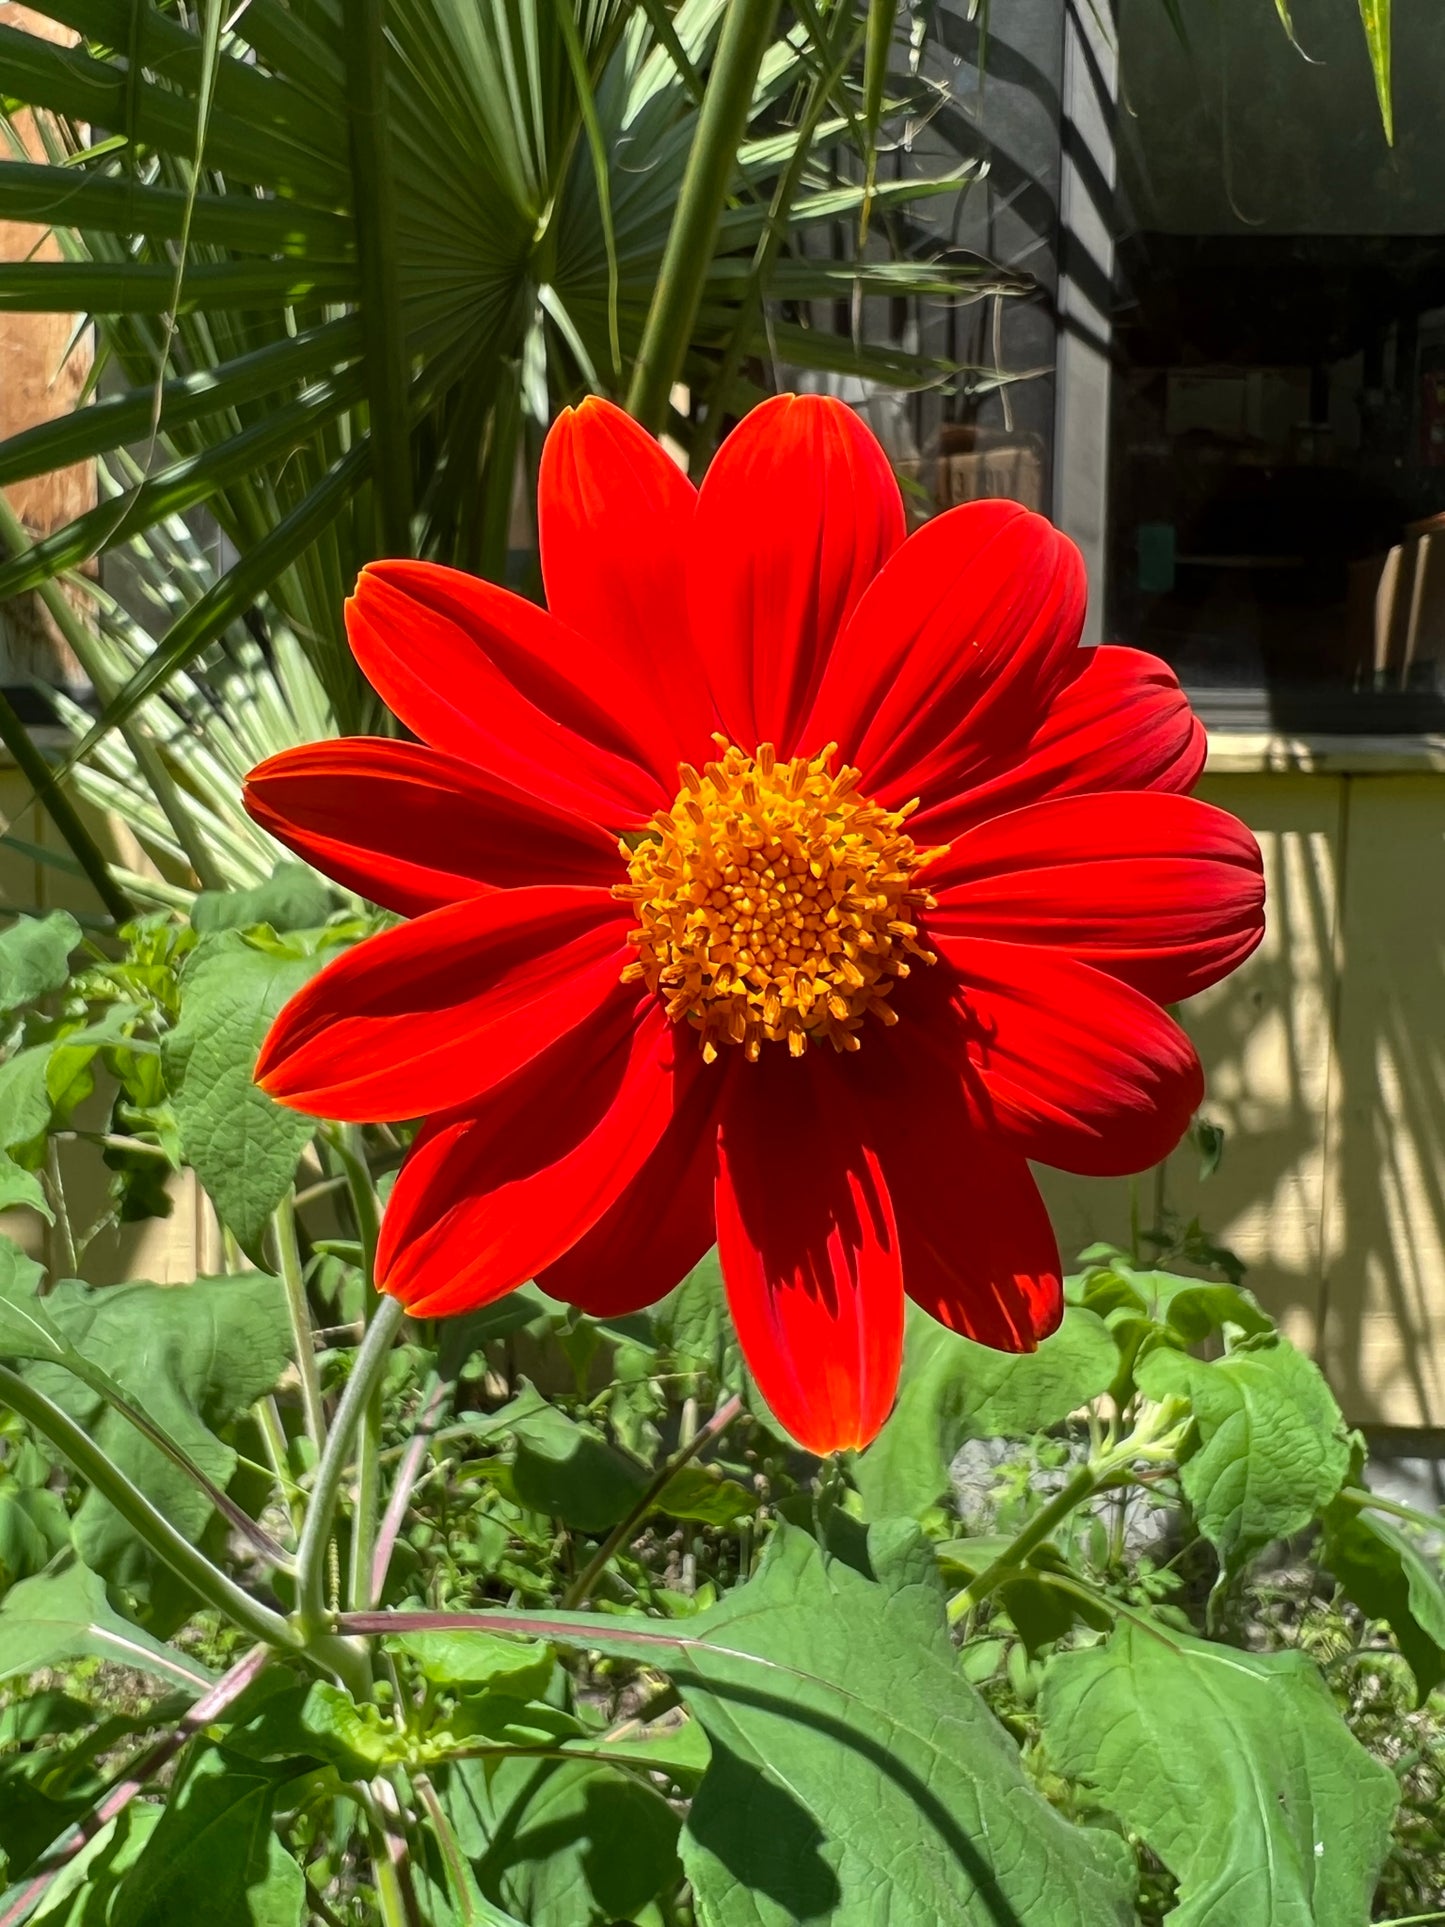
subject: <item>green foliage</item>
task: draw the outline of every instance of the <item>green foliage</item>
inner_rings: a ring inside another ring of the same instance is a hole
[[[1353,1602],[1370,1619],[1386,1621],[1414,1678],[1418,1700],[1422,1703],[1445,1676],[1445,1578],[1436,1559],[1431,1559],[1402,1529],[1365,1509],[1364,1495],[1347,1489],[1323,1513],[1323,1560]]]
[[[1226,1649],[1142,1622],[1122,1621],[1105,1644],[1059,1655],[1045,1667],[1040,1711],[1049,1759],[1148,1843],[1180,1882],[1171,1927],[1354,1927],[1365,1918],[1386,1851],[1398,1794],[1394,1775],[1351,1737],[1314,1666],[1299,1653],[1255,1654]]]
[[[73,1558],[46,1573],[15,1584],[0,1602],[0,1680],[20,1678],[79,1659],[91,1658],[142,1671],[194,1698],[212,1682],[204,1668],[172,1647],[155,1639],[116,1612],[108,1602],[102,1580]]]
[[[1071,1412],[1108,1389],[1118,1367],[1118,1355],[1106,1325],[1091,1311],[1070,1305],[1059,1330],[1033,1353],[1010,1357],[950,1333],[916,1309],[910,1315],[906,1343],[906,1367],[897,1406],[876,1440],[859,1458],[853,1474],[872,1518],[917,1514],[932,1506],[947,1488],[950,1464],[965,1440],[1031,1434],[1061,1423]]]
[[[185,1154],[244,1250],[259,1262],[263,1234],[271,1215],[291,1187],[298,1158],[315,1132],[314,1120],[275,1104],[253,1081],[256,1058],[271,1021],[324,961],[319,948],[298,938],[279,938],[265,926],[251,932],[224,926],[201,938],[186,966],[181,983],[181,1017],[162,1045],[162,1061]]]
[[[1141,1389],[1152,1398],[1186,1397],[1192,1408],[1199,1441],[1183,1464],[1182,1485],[1202,1532],[1219,1553],[1227,1575],[1270,1542],[1302,1530],[1327,1507],[1340,1488],[1349,1465],[1350,1449],[1339,1412],[1318,1368],[1281,1337],[1254,1347],[1240,1348],[1209,1364],[1164,1349],[1151,1353],[1138,1370]]]
[[[533,1927],[594,1927],[638,1915],[677,1878],[678,1815],[643,1778],[589,1762],[515,1758],[487,1768],[479,1761],[460,1762],[447,1771],[447,1803],[460,1847],[473,1864],[481,1892]]]
[[[938,1920],[994,1924],[1001,1915],[1089,1927],[1127,1918],[1128,1876],[1109,1836],[1070,1829],[1029,1787],[1013,1749],[959,1671],[945,1628],[941,1590],[927,1554],[895,1532],[870,1536],[871,1577],[826,1554],[806,1533],[784,1526],[757,1577],[694,1624],[669,1668],[711,1739],[712,1763],[692,1807],[683,1843],[684,1861],[707,1927],[809,1920],[845,1922],[885,1903],[889,1921],[935,1927]]]
[[[392,1330],[363,1270],[373,1223],[407,1133],[326,1127],[279,1112],[250,1087],[255,1051],[279,1000],[371,924],[284,869],[131,925],[101,945],[28,931],[18,946],[30,994],[9,1012],[16,1141],[9,1195],[43,1202],[84,1257],[49,1147],[61,1135],[111,1167],[110,1216],[164,1208],[163,1177],[192,1168],[231,1231],[226,1274],[168,1287],[59,1280],[0,1239],[0,1543],[0,1846],[12,1902],[37,1881],[35,1917],[61,1927],[160,1921],[409,1923],[502,1926],[782,1927],[795,1921],[1118,1923],[1343,1927],[1369,1909],[1428,1911],[1444,1774],[1445,1586],[1431,1520],[1367,1492],[1365,1463],[1317,1369],[1281,1338],[1225,1253],[1195,1223],[1086,1253],[1058,1333],[1019,1358],[989,1351],[912,1316],[898,1407],[871,1448],[819,1467],[782,1437],[747,1386],[713,1253],[651,1311],[594,1321],[527,1286],[466,1319]],[[241,1256],[275,1219],[296,1297]],[[142,1788],[117,1817],[91,1821],[122,1758]],[[1273,1571],[1284,1546],[1301,1569],[1287,1609]],[[189,1738],[174,1723],[204,1693],[209,1713]],[[110,1129],[79,1126],[98,1099]],[[240,1638],[272,1654],[259,1675]]]
[[[272,1816],[288,1777],[214,1746],[194,1750],[162,1813],[117,1892],[109,1914],[110,1927],[172,1927],[180,1920],[215,1922],[217,1927],[301,1927],[305,1912],[305,1882],[301,1869],[273,1832]]]
[[[0,1009],[13,1012],[61,988],[68,979],[68,957],[81,941],[81,930],[70,913],[56,910],[42,919],[19,917],[0,935]]]
[[[283,1294],[277,1279],[257,1273],[235,1277],[201,1278],[182,1288],[136,1283],[97,1291],[71,1280],[60,1283],[40,1304],[27,1307],[5,1298],[5,1318],[39,1314],[64,1347],[47,1359],[37,1344],[25,1376],[89,1432],[121,1474],[190,1540],[198,1541],[213,1518],[212,1502],[181,1465],[114,1406],[113,1389],[139,1410],[187,1460],[223,1491],[236,1471],[237,1451],[223,1434],[278,1382],[288,1362],[289,1339]],[[92,1488],[73,1517],[74,1542],[88,1566],[141,1599],[148,1598],[157,1578],[155,1562],[108,1500]],[[5,1327],[0,1324],[0,1349],[5,1349]]]

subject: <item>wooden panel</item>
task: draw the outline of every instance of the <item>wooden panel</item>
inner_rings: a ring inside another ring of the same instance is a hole
[[[1345,778],[1271,774],[1207,778],[1199,793],[1243,818],[1259,836],[1267,871],[1267,928],[1261,948],[1239,972],[1186,1006],[1182,1016],[1204,1062],[1207,1081],[1204,1115],[1227,1133],[1219,1171],[1201,1183],[1197,1155],[1188,1145],[1174,1156],[1165,1173],[1164,1203],[1186,1220],[1197,1216],[1212,1235],[1234,1249],[1249,1267],[1248,1282],[1297,1343],[1311,1349],[1317,1340],[1321,1318],[1322,1230],[1332,1154],[1324,1121],[1330,1096],[1332,1009],[1336,991],[1338,881]]]
[[[1445,1424],[1445,780],[1431,774],[1349,778],[1342,926],[1343,971],[1332,1122],[1338,1178],[1326,1202],[1327,1257],[1321,1361],[1350,1417],[1364,1423],[1412,1426]]]

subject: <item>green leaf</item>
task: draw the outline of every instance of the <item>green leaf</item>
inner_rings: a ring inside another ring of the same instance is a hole
[[[677,1878],[678,1816],[657,1791],[635,1776],[594,1762],[506,1759],[496,1763],[457,1761],[445,1769],[446,1796],[460,1846],[474,1865],[484,1895],[535,1927],[588,1927],[633,1918]]]
[[[67,911],[54,911],[42,919],[21,916],[0,934],[0,1008],[14,1011],[61,987],[67,981],[69,956],[81,940],[81,928]]]
[[[1349,1466],[1349,1449],[1340,1412],[1318,1368],[1281,1337],[1267,1345],[1237,1350],[1211,1363],[1163,1349],[1148,1354],[1135,1369],[1140,1388],[1150,1397],[1187,1396],[1193,1407],[1199,1441],[1182,1466],[1182,1483],[1201,1531],[1220,1554],[1223,1578],[1235,1574],[1246,1560],[1270,1542],[1304,1529],[1337,1495]]]
[[[793,1921],[851,1923],[876,1917],[895,1927],[993,1927],[1005,1920],[1087,1927],[1128,1920],[1130,1877],[1121,1842],[1071,1825],[1030,1788],[1013,1744],[960,1672],[945,1624],[942,1592],[929,1553],[913,1541],[901,1556],[886,1557],[900,1542],[873,1530],[868,1547],[884,1576],[873,1580],[825,1554],[807,1534],[784,1525],[775,1536],[759,1575],[690,1624],[682,1656],[664,1663],[709,1734],[713,1762],[692,1805],[682,1853],[704,1927],[777,1927]]]
[[[1383,128],[1388,143],[1393,145],[1394,137],[1391,59],[1391,0],[1359,0],[1360,13],[1376,89]]]
[[[108,1910],[125,1875],[135,1863],[161,1816],[161,1808],[137,1800],[126,1806],[116,1818],[101,1828],[52,1880],[37,1911],[28,1916],[27,1927],[95,1927],[108,1918]],[[0,1918],[4,1915],[5,1901],[13,1896],[0,1896]],[[23,1881],[17,1886],[16,1895],[29,1883]]]
[[[280,1378],[289,1361],[289,1331],[281,1282],[258,1272],[165,1287],[142,1282],[96,1290],[74,1281],[63,1281],[43,1300],[26,1305],[8,1292],[0,1297],[0,1346],[15,1335],[16,1320],[33,1319],[28,1353],[11,1342],[12,1355],[34,1358],[25,1375],[89,1432],[114,1463],[184,1535],[196,1542],[213,1517],[210,1499],[181,1468],[105,1400],[112,1382],[222,1490],[237,1469],[236,1449],[220,1435]],[[73,1519],[75,1543],[91,1567],[144,1596],[151,1573],[150,1556],[108,1501],[92,1489]]]
[[[1178,1905],[1168,1917],[1172,1927],[1356,1927],[1367,1918],[1399,1794],[1393,1773],[1355,1741],[1312,1662],[1301,1653],[1252,1654],[1124,1621],[1104,1645],[1054,1656],[1045,1668],[1040,1706],[1045,1746],[1051,1762],[1144,1839],[1179,1881]]]
[[[276,1836],[271,1822],[275,1804],[288,1776],[215,1747],[202,1747],[190,1756],[145,1847],[125,1881],[108,1916],[108,1927],[175,1927],[179,1922],[204,1921],[208,1927],[300,1927],[306,1913],[306,1885],[302,1870]]]
[[[930,1507],[948,1487],[950,1463],[968,1438],[1025,1436],[1050,1427],[1108,1388],[1118,1367],[1118,1352],[1108,1329],[1093,1312],[1070,1305],[1059,1329],[1032,1353],[1013,1355],[991,1350],[947,1331],[921,1311],[910,1313],[901,1388],[895,1410],[872,1445],[854,1463],[853,1476],[871,1518],[918,1514]]]
[[[200,934],[268,925],[277,932],[308,930],[323,925],[335,907],[335,897],[326,883],[307,865],[287,860],[279,863],[272,877],[265,883],[246,889],[201,892],[196,898],[190,915],[193,928]]]
[[[0,1355],[14,1359],[64,1361],[71,1349],[38,1293],[45,1277],[44,1268],[8,1240],[0,1240]]]
[[[82,1658],[96,1658],[144,1672],[195,1698],[214,1684],[212,1676],[195,1661],[156,1640],[119,1616],[109,1605],[102,1579],[77,1561],[18,1583],[0,1600],[0,1680],[13,1679]]]
[[[597,1430],[577,1423],[555,1408],[531,1409],[510,1424],[518,1443],[513,1475],[517,1496],[523,1505],[593,1534],[603,1533],[619,1521],[643,1490],[647,1476],[643,1468],[614,1449]]]
[[[52,1046],[45,1044],[20,1050],[0,1064],[0,1148],[8,1153],[30,1144],[44,1132],[51,1119],[51,1100],[46,1079]]]
[[[220,930],[201,939],[182,973],[180,1023],[163,1039],[163,1064],[185,1153],[224,1221],[247,1252],[258,1258],[266,1223],[293,1183],[297,1160],[316,1129],[314,1121],[275,1104],[253,1081],[256,1058],[269,1026],[286,1001],[320,968],[322,956],[260,947],[237,930]]]
[[[385,1641],[389,1649],[409,1656],[427,1680],[436,1685],[484,1687],[522,1702],[544,1694],[553,1677],[554,1663],[550,1648],[542,1642],[516,1639],[503,1635],[437,1633],[402,1634]]]
[[[14,1162],[8,1155],[0,1154],[0,1212],[22,1207],[36,1211],[50,1223],[54,1223],[54,1212],[47,1199],[37,1176]]]
[[[347,1779],[370,1780],[381,1767],[404,1757],[408,1739],[377,1706],[359,1704],[345,1692],[326,1681],[286,1685],[283,1673],[265,1694],[259,1709],[232,1727],[225,1737],[228,1751],[262,1763],[317,1761],[331,1763]]]
[[[1360,1610],[1372,1619],[1386,1620],[1413,1674],[1420,1704],[1445,1677],[1445,1573],[1403,1531],[1355,1503],[1346,1491],[1324,1513],[1323,1561]]]
[[[667,1297],[651,1308],[649,1317],[656,1345],[672,1354],[680,1370],[704,1373],[718,1386],[737,1390],[742,1384],[741,1356],[726,1303],[716,1248],[709,1252]]]
[[[706,1467],[691,1462],[674,1474],[656,1500],[653,1510],[673,1518],[726,1527],[742,1516],[752,1514],[756,1508],[756,1499],[746,1488]]]

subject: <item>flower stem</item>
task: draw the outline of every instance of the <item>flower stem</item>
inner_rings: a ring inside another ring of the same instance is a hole
[[[778,0],[741,0],[725,11],[721,36],[700,110],[658,278],[649,309],[628,395],[628,411],[647,429],[658,433],[666,422],[670,396],[694,326],[720,220],[750,108],[759,68],[773,31]]]
[[[436,1435],[439,1422],[455,1389],[454,1381],[435,1377],[424,1396],[416,1426],[406,1446],[380,1526],[372,1555],[369,1596],[365,1601],[353,1600],[353,1610],[371,1605],[380,1598],[384,1589],[392,1555],[427,1451]]]
[[[327,1628],[330,1617],[326,1584],[328,1552],[343,1477],[360,1420],[379,1384],[405,1311],[397,1299],[382,1297],[357,1354],[314,1478],[297,1557],[297,1620],[307,1639]]]
[[[254,1599],[187,1541],[69,1416],[12,1369],[0,1365],[0,1400],[42,1433],[115,1508],[137,1534],[193,1591],[239,1626],[274,1648],[298,1650],[302,1643],[300,1635],[284,1618]]]
[[[315,1345],[300,1257],[293,1194],[288,1194],[274,1212],[273,1222],[292,1330],[306,1429],[318,1456],[322,1450],[326,1437],[326,1424],[315,1351]]]
[[[1092,1460],[1083,1466],[1022,1529],[1007,1548],[964,1589],[950,1600],[948,1610],[949,1624],[956,1623],[1011,1576],[1034,1549],[1044,1541],[1058,1524],[1097,1490],[1100,1478]]]
[[[627,1544],[676,1473],[728,1427],[740,1413],[742,1402],[740,1396],[734,1395],[721,1406],[707,1424],[698,1431],[662,1466],[625,1515],[613,1528],[586,1566],[563,1594],[563,1609],[573,1609],[585,1604],[595,1582],[617,1552]]]

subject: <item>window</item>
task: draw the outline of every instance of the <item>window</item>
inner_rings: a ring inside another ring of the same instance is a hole
[[[1394,149],[1384,141],[1354,0],[1297,0],[1291,11],[1304,59],[1269,6],[1187,8],[1188,44],[1182,43],[1158,0],[1121,0],[1118,19],[1117,201],[1106,632],[1169,658],[1213,723],[1355,731],[1445,728],[1445,75],[1435,8],[1396,8]]]

